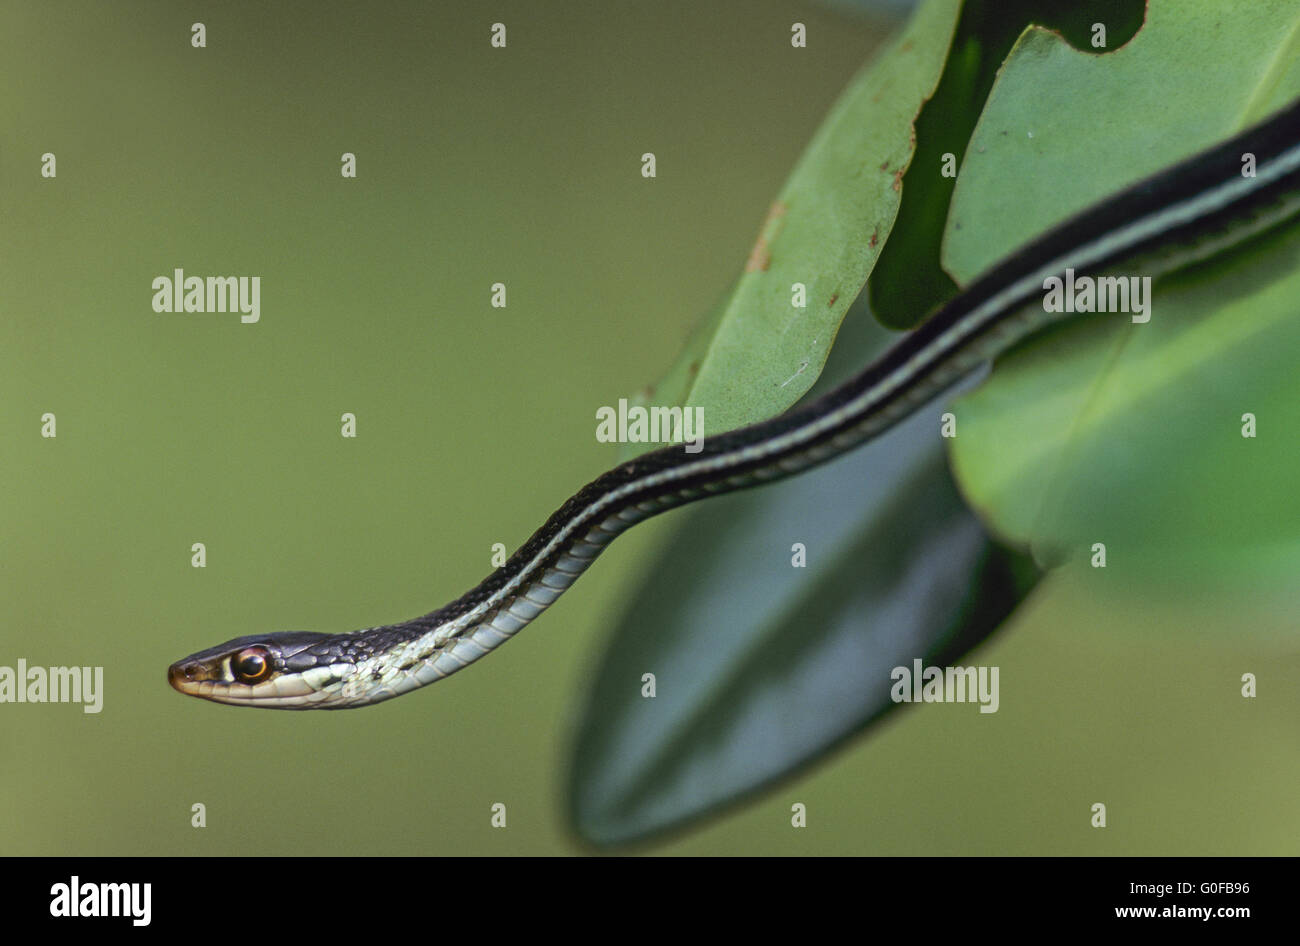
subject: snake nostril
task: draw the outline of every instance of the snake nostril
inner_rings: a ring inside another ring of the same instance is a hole
[[[168,676],[169,682],[174,686],[183,682],[191,682],[198,678],[200,669],[199,665],[195,663],[178,663],[172,665],[169,669]]]

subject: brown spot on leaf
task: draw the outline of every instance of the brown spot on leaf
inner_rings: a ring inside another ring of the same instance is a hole
[[[771,262],[771,244],[775,239],[781,228],[783,219],[787,209],[783,201],[777,201],[772,204],[760,229],[760,233],[752,249],[745,267],[747,273],[767,271]]]
[[[832,307],[839,297],[839,293],[834,293],[830,298],[828,302],[828,307]]]
[[[878,241],[878,225],[873,231],[869,241],[869,247],[873,248],[877,245]]]
[[[901,187],[901,182],[903,175],[903,171],[901,168],[895,172],[892,187],[893,190],[900,191]]]

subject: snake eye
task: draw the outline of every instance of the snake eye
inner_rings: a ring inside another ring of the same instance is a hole
[[[230,666],[233,674],[242,683],[251,684],[265,678],[269,673],[271,665],[271,653],[263,646],[253,646],[240,651],[232,658]]]

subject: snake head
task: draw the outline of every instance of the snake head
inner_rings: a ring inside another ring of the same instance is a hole
[[[351,662],[336,644],[344,636],[309,632],[280,632],[237,638],[178,660],[169,667],[168,680],[172,687],[184,694],[227,704],[270,708],[303,709],[327,706],[335,692],[333,685],[341,677],[340,670]]]

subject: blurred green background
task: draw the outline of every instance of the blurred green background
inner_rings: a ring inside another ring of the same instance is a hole
[[[74,705],[0,705],[0,854],[578,854],[560,799],[573,721],[612,618],[681,512],[634,529],[541,621],[487,661],[433,688],[374,708],[344,713],[254,713],[180,697],[164,681],[169,661],[237,635],[280,629],[342,630],[404,619],[446,603],[488,573],[493,542],[515,548],[570,492],[617,461],[618,446],[594,441],[594,411],[655,379],[743,264],[768,204],[837,93],[885,35],[887,26],[805,3],[477,4],[6,4],[0,14],[0,235],[0,664],[104,666],[104,712],[90,716]],[[694,830],[641,850],[666,853],[1003,854],[1295,854],[1300,833],[1300,662],[1290,615],[1257,615],[1247,636],[1223,635],[1224,612],[1094,596],[1068,574],[1049,581],[975,659],[1001,667],[1001,710],[991,717],[959,704],[903,712],[814,771]],[[179,267],[192,275],[261,275],[261,322],[244,326],[236,314],[154,314],[150,281]],[[792,21],[808,23],[809,49],[790,49]],[[1108,804],[1110,828],[1088,827],[1092,802]],[[1257,673],[1261,697],[1242,700],[1238,679]],[[489,48],[489,26],[507,24],[508,49]],[[342,412],[357,414],[358,439],[339,437]],[[340,178],[341,153],[357,154],[358,179]],[[808,805],[808,828],[789,827],[791,803]],[[640,177],[642,152],[658,155],[658,179]],[[40,438],[40,416],[58,415],[58,439]],[[58,179],[41,179],[42,153],[57,154]],[[495,281],[508,284],[508,308],[488,305]],[[493,803],[508,805],[508,829],[489,826]],[[207,568],[190,567],[191,543],[207,544]],[[191,23],[207,25],[207,48],[190,47]],[[193,803],[207,806],[207,828],[189,826]]]

